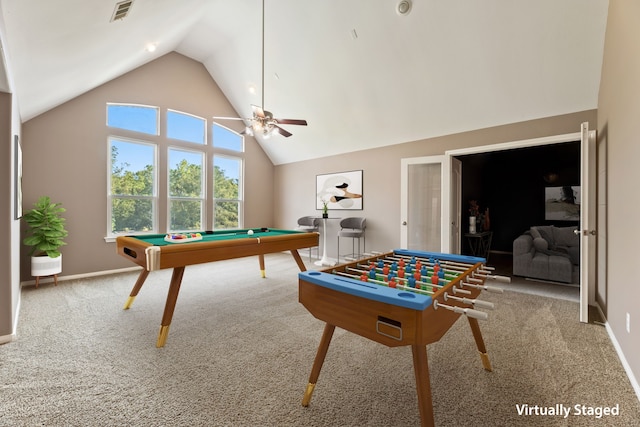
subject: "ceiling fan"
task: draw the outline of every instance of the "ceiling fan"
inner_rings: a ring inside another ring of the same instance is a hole
[[[260,133],[265,139],[270,137],[273,133],[278,133],[288,138],[293,134],[278,125],[280,124],[297,125],[307,125],[307,121],[303,119],[284,119],[274,118],[272,113],[264,109],[264,83],[265,79],[264,74],[265,19],[265,0],[262,0],[262,106],[251,105],[253,116],[250,118],[214,117],[214,119],[231,120],[242,120],[248,123],[245,130],[240,133],[252,136]]]

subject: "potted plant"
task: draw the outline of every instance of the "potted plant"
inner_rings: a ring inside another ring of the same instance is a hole
[[[31,269],[32,276],[37,277],[56,275],[62,271],[62,255],[59,248],[67,244],[62,240],[69,234],[65,228],[65,219],[60,215],[67,210],[62,208],[60,203],[52,203],[48,196],[42,196],[37,201],[34,208],[26,212],[23,217],[28,226],[23,243],[31,248],[30,252],[32,264]]]
[[[324,200],[322,200],[323,206],[322,210],[322,214],[323,218],[328,218],[328,202]]]

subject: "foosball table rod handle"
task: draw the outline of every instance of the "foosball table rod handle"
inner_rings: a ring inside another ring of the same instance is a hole
[[[480,277],[484,279],[485,280],[494,280],[500,282],[507,283],[511,283],[511,278],[508,276],[503,276],[491,274],[479,274],[475,277]]]
[[[455,306],[446,305],[438,302],[436,299],[433,304],[435,310],[441,307],[459,314],[463,314],[468,317],[475,318],[481,320],[488,320],[488,314],[484,312],[477,310]]]
[[[462,286],[466,286],[478,289],[486,290],[487,291],[497,293],[502,293],[505,291],[501,288],[484,285],[479,285],[466,282],[462,282]]]
[[[459,297],[448,294],[446,291],[444,294],[444,299],[446,302],[449,298],[454,300],[459,301],[465,304],[475,306],[473,307],[488,309],[493,310],[495,307],[493,303],[486,301],[475,299],[471,299],[463,297]]]

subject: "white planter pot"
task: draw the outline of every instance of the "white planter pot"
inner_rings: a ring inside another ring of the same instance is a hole
[[[31,257],[31,275],[34,277],[41,277],[55,275],[61,273],[62,269],[62,253],[60,256],[55,258],[51,258],[47,256],[35,256]]]

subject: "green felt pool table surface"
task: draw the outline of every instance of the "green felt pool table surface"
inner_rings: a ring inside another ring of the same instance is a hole
[[[304,233],[305,232],[293,230],[273,229],[255,228],[251,229],[246,229],[219,230],[211,231],[190,232],[189,234],[198,233],[202,234],[202,240],[198,240],[186,243],[191,243],[217,241],[251,238],[257,238],[290,234]],[[160,246],[180,244],[185,244],[178,240],[175,242],[168,242],[164,240],[167,234],[152,234],[150,235],[145,235],[131,236],[135,238],[156,246]],[[247,234],[249,230],[253,231],[252,235]]]

